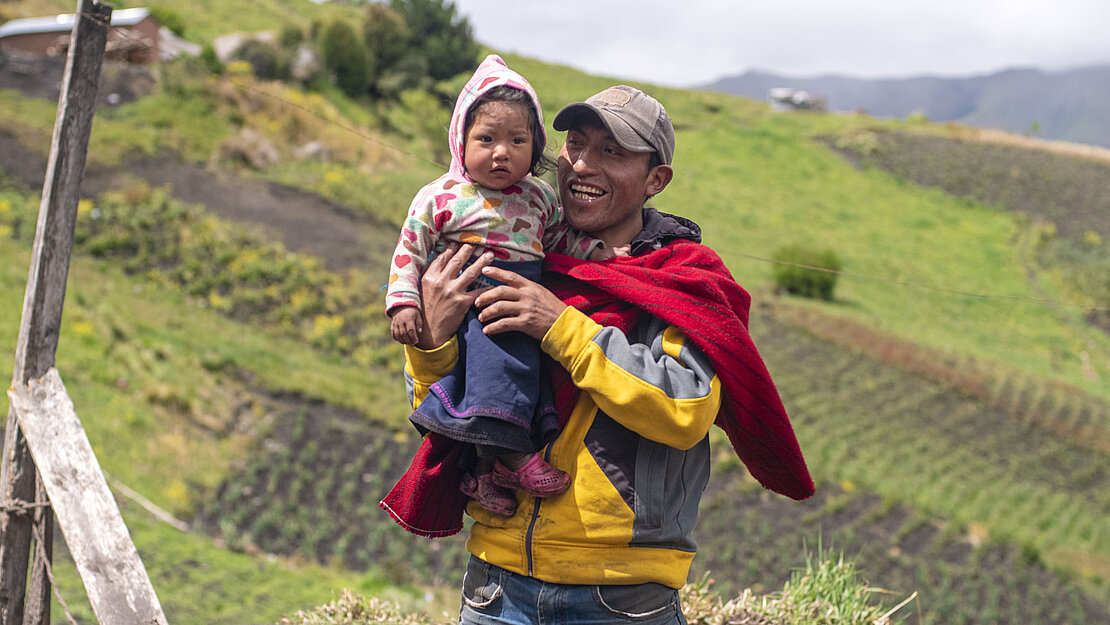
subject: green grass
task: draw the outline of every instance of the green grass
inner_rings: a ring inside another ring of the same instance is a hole
[[[304,0],[251,0],[248,10],[240,3],[217,0],[200,0],[189,3],[175,2],[171,0],[118,0],[113,3],[117,9],[132,7],[165,8],[173,11],[179,15],[185,25],[185,38],[190,41],[205,43],[234,30],[249,32],[277,30],[288,23],[306,27],[312,19],[329,20],[339,18],[356,21],[361,19],[361,12],[356,4],[338,3],[315,3]],[[234,29],[229,29],[229,24],[235,24]]]
[[[655,205],[701,222],[705,236],[759,303],[771,297],[771,264],[759,259],[790,243],[815,242],[838,253],[845,271],[831,304],[788,298],[793,308],[852,321],[951,359],[1001,370],[990,392],[1008,401],[966,397],[935,381],[926,382],[839,345],[824,344],[756,314],[752,328],[795,420],[799,438],[820,484],[856,489],[813,514],[817,525],[832,524],[877,497],[886,511],[911,505],[913,518],[893,531],[908,538],[944,519],[938,551],[972,528],[1006,548],[977,550],[970,564],[949,566],[937,552],[906,563],[886,552],[896,543],[876,541],[860,568],[885,566],[888,558],[923,571],[915,580],[931,589],[938,622],[987,622],[1005,611],[1006,596],[1030,596],[1047,622],[1065,622],[1068,606],[1052,606],[1052,595],[1074,578],[1104,597],[1110,559],[1105,455],[1034,425],[1043,411],[1081,422],[1088,403],[1058,395],[1082,393],[1110,400],[1110,338],[1087,325],[1080,309],[1037,302],[973,297],[939,290],[1067,299],[1066,277],[1043,271],[1033,286],[1025,272],[1037,234],[1013,215],[913,184],[873,168],[857,169],[817,139],[872,126],[900,126],[854,116],[771,114],[763,104],[722,95],[645,86],[666,104],[677,125],[676,179]],[[257,439],[276,430],[267,395],[287,391],[364,414],[367,427],[403,427],[405,399],[396,367],[365,367],[316,351],[300,340],[233,321],[139,275],[126,275],[116,261],[75,256],[57,363],[104,468],[112,475],[179,516],[198,514],[215,500],[219,486],[254,486],[246,470],[268,464]],[[161,93],[97,117],[89,163],[106,165],[167,149],[201,162],[242,125],[265,131],[284,151],[326,133],[336,157],[331,164],[282,163],[253,174],[311,190],[392,223],[399,220],[416,188],[437,174],[435,128],[444,112],[422,97],[381,109],[270,85],[243,87],[184,72],[166,77]],[[340,570],[225,551],[205,537],[178,535],[125,510],[167,610],[180,610],[174,622],[253,622],[329,600],[326,589],[353,584]],[[618,82],[511,55],[505,57],[538,88],[549,124],[559,107]],[[377,446],[323,463],[305,448],[278,469],[289,474],[319,467],[327,474],[289,477],[302,490],[319,486],[313,501],[326,502],[362,469],[353,462],[382,462]],[[0,308],[0,346],[13,353],[29,249],[0,236],[0,292],[10,305]],[[246,10],[240,4],[173,5],[202,41],[230,22],[243,29],[276,26],[279,12]],[[53,105],[0,91],[1,127],[29,144],[46,145],[53,121]],[[365,529],[367,549],[354,551],[359,567],[379,553],[417,567],[440,562],[387,525]],[[993,565],[994,553],[1028,582],[994,588],[968,571],[980,562]],[[737,515],[705,510],[705,530],[729,538],[738,528]],[[853,520],[840,535],[860,545],[869,523]],[[396,144],[397,151],[321,120],[321,116]],[[291,20],[342,8],[314,9],[306,2],[288,6]],[[705,551],[695,562],[709,561],[729,549],[700,535]],[[345,518],[378,511],[361,499],[344,503]],[[308,108],[292,115],[289,105],[256,93],[257,86]],[[798,547],[770,535],[765,536],[780,556]],[[763,537],[755,511],[739,525]],[[736,551],[729,562],[756,562],[756,553]],[[263,535],[251,516],[237,530]],[[964,590],[974,593],[974,610],[958,604]],[[304,515],[293,520],[310,529],[319,519]],[[395,240],[395,229],[382,228],[382,239]],[[1038,563],[1063,572],[1057,580]],[[288,491],[273,503],[289,507]],[[381,578],[367,574],[372,593]],[[1085,372],[1080,354],[1093,355]],[[295,545],[288,552],[314,555]],[[242,586],[224,575],[242,575]],[[1086,601],[1077,591],[1067,601]]]
[[[842,257],[844,275],[837,288],[836,302],[814,305],[821,313],[847,317],[940,351],[1001,363],[1033,376],[1059,380],[1103,398],[1110,398],[1110,360],[1094,357],[1085,372],[1081,354],[1110,354],[1110,338],[1085,323],[1082,308],[1018,299],[980,298],[944,290],[1024,298],[1067,299],[1068,289],[1060,275],[1045,271],[1035,287],[1024,271],[1030,252],[1018,246],[1024,226],[1012,215],[907,183],[876,169],[858,170],[813,137],[845,132],[875,121],[855,116],[770,114],[761,103],[715,94],[668,89],[651,89],[667,104],[678,127],[675,182],[655,202],[663,210],[682,214],[706,225],[705,238],[725,259],[743,285],[763,293],[771,282],[771,264],[750,257],[771,258],[776,248],[803,241],[816,241]],[[287,161],[261,173],[264,177],[305,188],[393,223],[402,215],[410,195],[437,171],[423,159],[433,147],[420,133],[412,138],[382,135],[403,152],[356,137],[356,141],[379,152],[325,165]],[[233,133],[227,119],[236,109],[215,102],[212,85],[185,89],[183,98],[168,92],[128,105],[96,121],[91,161],[111,163],[122,155],[168,148],[195,160],[207,160],[220,138]],[[532,80],[543,100],[549,122],[562,103],[582,98],[614,81],[509,55],[509,62]],[[5,129],[48,136],[51,110],[4,93],[4,105],[15,112]],[[383,159],[392,164],[367,174],[359,158]],[[372,122],[373,116],[356,119],[341,115],[337,119],[351,128]],[[263,98],[272,118],[289,106]],[[399,126],[406,127],[403,107],[392,113]]]
[[[1015,421],[1002,408],[962,395],[946,387],[921,381],[906,373],[830,343],[814,340],[765,318],[755,335],[783,397],[812,471],[828,480],[834,478],[964,525],[980,525],[994,538],[1027,546],[1058,570],[1065,570],[1106,589],[1104,582],[1110,572],[1110,534],[1101,527],[1110,510],[1110,475],[1104,470],[1106,453],[1084,448],[1080,442]]]
[[[225,480],[230,467],[243,462],[255,436],[266,428],[269,417],[258,397],[259,389],[297,393],[348,408],[363,419],[400,423],[404,396],[399,380],[366,388],[375,373],[314,351],[297,341],[275,336],[188,303],[182,296],[126,275],[110,263],[76,255],[71,266],[57,365],[104,471],[181,518],[192,518],[196,505]],[[371,566],[362,573],[295,560],[230,551],[202,534],[184,534],[152,520],[138,507],[124,507],[127,523],[170,621],[184,623],[274,622],[282,615],[332,600],[338,588],[349,587],[402,599],[407,605],[420,605],[424,591],[387,581],[379,568]],[[0,293],[8,306],[0,307],[0,351],[13,354],[30,249],[6,238],[0,240]],[[60,557],[56,567],[63,594],[79,619],[93,620],[73,567]],[[392,396],[379,396],[378,389],[392,391]]]
[[[381,594],[413,611],[425,605],[424,590],[413,586],[398,585],[379,572],[361,573],[263,554],[252,554],[230,551],[207,536],[180,532],[154,520],[138,506],[128,503],[122,507],[126,523],[169,623],[235,624],[273,622],[298,610],[306,610],[335,599],[340,588],[350,588],[366,594]],[[74,616],[81,622],[96,622],[75,567],[62,551],[55,557],[54,570],[60,592]],[[55,622],[64,622],[60,606],[56,601],[52,610]]]
[[[321,355],[298,341],[271,335],[187,303],[182,296],[153,288],[152,284],[128,278],[109,264],[77,256],[72,265],[57,364],[104,469],[160,505],[180,514],[190,515],[196,494],[213,489],[224,479],[227,466],[241,456],[265,415],[254,414],[258,404],[251,391],[258,388],[294,392],[351,408],[379,422],[401,424],[405,397],[394,372],[388,384],[367,385],[375,374],[334,357]],[[1,308],[0,326],[8,329],[0,343],[3,353],[14,353],[29,250],[2,242],[0,248],[4,268],[0,284],[9,305]]]
[[[1110,337],[1085,323],[1082,308],[1030,301],[973,297],[942,290],[1037,299],[1066,299],[1067,287],[1051,274],[1044,274],[1038,290],[1028,280],[1023,266],[1029,257],[1015,244],[1024,226],[1014,215],[906,182],[876,169],[859,170],[815,138],[846,133],[862,127],[905,126],[905,122],[882,122],[856,115],[772,114],[764,104],[727,95],[636,85],[649,90],[664,103],[676,125],[675,181],[653,201],[658,208],[694,219],[703,225],[705,241],[722,256],[742,284],[766,298],[773,265],[763,260],[785,245],[810,242],[837,252],[848,275],[838,281],[836,302],[826,304],[799,302],[829,315],[846,317],[931,348],[1000,363],[1035,376],[1064,381],[1104,399],[1110,398],[1110,359],[1094,358],[1095,380],[1083,373],[1080,352],[1110,354]],[[562,104],[582,99],[617,81],[506,54],[509,64],[529,78],[540,94],[548,123]]]
[[[702,580],[683,589],[681,598],[685,619],[692,625],[712,625],[722,623],[777,623],[783,625],[884,625],[884,612],[870,594],[871,588],[862,578],[853,563],[831,550],[822,550],[815,554],[806,553],[804,569],[799,569],[778,592],[759,597],[748,591],[726,602],[709,590],[711,580],[706,576]],[[396,603],[346,590],[336,600],[311,610],[300,611],[282,620],[280,625],[322,625],[340,623],[353,625],[377,623],[388,623],[394,625],[428,625],[455,622],[455,618],[445,613],[440,615],[409,611]]]
[[[837,286],[837,303],[818,306],[824,313],[851,317],[926,346],[1002,362],[1039,375],[1065,379],[1089,391],[1107,396],[1107,387],[1081,376],[1079,353],[1090,340],[1110,350],[1108,338],[1083,328],[1080,309],[1057,309],[1045,304],[973,297],[934,290],[926,287],[1030,298],[1042,296],[1027,281],[1012,241],[1016,227],[1012,216],[902,183],[879,171],[857,171],[839,157],[795,131],[784,118],[771,118],[760,130],[718,130],[711,136],[694,136],[687,143],[691,160],[684,163],[697,177],[681,177],[659,199],[660,208],[685,214],[704,224],[731,223],[733,227],[707,228],[706,241],[724,257],[742,283],[758,287],[766,283],[769,265],[746,257],[772,258],[775,249],[785,244],[813,241],[836,252],[843,261],[843,271],[876,279],[842,277]],[[1109,363],[1100,363],[1102,375],[1110,375]]]

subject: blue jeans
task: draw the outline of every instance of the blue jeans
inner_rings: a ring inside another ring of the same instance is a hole
[[[485,335],[476,308],[471,307],[458,331],[458,361],[453,369],[432,385],[427,395],[409,417],[421,432],[430,430],[457,441],[500,447],[519,452],[535,452],[557,428],[554,403],[547,380],[541,374],[541,351],[538,341],[520,332],[511,332],[490,336]],[[530,279],[539,280],[543,261],[496,261],[494,265]]]
[[[510,572],[471,556],[463,583],[463,602],[460,617],[460,625],[600,625],[635,623],[643,625],[687,625],[679,601],[677,590],[660,584],[650,583],[626,586],[602,585],[575,585],[550,583]]]

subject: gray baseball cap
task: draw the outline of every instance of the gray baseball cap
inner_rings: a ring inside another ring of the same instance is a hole
[[[664,108],[657,100],[637,89],[623,85],[616,85],[592,96],[584,102],[569,104],[559,111],[552,122],[556,131],[565,131],[573,128],[583,115],[594,113],[623,148],[635,152],[657,152],[663,163],[669,165],[672,161],[675,145],[675,138],[673,126]]]

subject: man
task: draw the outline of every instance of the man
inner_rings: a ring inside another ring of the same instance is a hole
[[[685,623],[677,593],[685,583],[696,546],[691,534],[710,465],[708,431],[715,421],[722,425],[754,475],[769,487],[799,499],[812,493],[812,485],[776,391],[746,332],[748,298],[709,249],[700,245],[700,229],[692,222],[644,206],[645,201],[665,189],[673,177],[674,131],[666,111],[655,99],[631,87],[615,86],[558,112],[553,127],[568,134],[558,158],[558,181],[568,223],[613,247],[629,246],[631,256],[600,264],[549,256],[543,285],[487,265],[487,257],[462,270],[471,249],[442,255],[428,268],[423,283],[427,321],[418,349],[407,350],[409,372],[417,399],[453,365],[457,356],[451,336],[465,308],[474,302],[489,334],[519,330],[537,339],[554,364],[552,374],[562,430],[544,449],[546,461],[572,475],[571,487],[561,495],[540,500],[520,493],[516,514],[506,518],[469,506],[475,521],[466,547],[473,554],[464,579],[461,623]],[[505,284],[474,295],[465,290],[480,272]]]

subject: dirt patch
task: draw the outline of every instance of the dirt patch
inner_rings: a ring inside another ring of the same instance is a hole
[[[284,185],[249,179],[229,171],[213,171],[201,165],[184,161],[174,153],[131,158],[121,166],[108,168],[90,165],[85,173],[82,189],[82,196],[90,198],[141,179],[152,187],[172,186],[172,195],[182,201],[201,204],[223,219],[260,226],[273,238],[280,241],[290,250],[309,253],[321,258],[328,270],[339,271],[355,268],[384,275],[396,240],[395,224],[382,222],[313,194]],[[65,58],[41,56],[34,59],[34,71],[17,70],[15,64],[0,61],[0,88],[17,89],[27,96],[57,100],[64,72]],[[154,71],[146,67],[105,60],[98,89],[98,105],[113,106],[133,101],[151,92],[156,82]],[[0,131],[0,168],[10,178],[37,192],[42,188],[46,165],[46,156],[23,145],[11,134]]]
[[[46,159],[38,153],[25,147],[13,136],[0,130],[0,170],[6,174],[6,178],[20,183],[28,188],[28,190],[41,191],[45,175]]]
[[[4,51],[0,50],[0,89],[16,89],[28,97],[43,98],[58,101],[67,58],[42,55],[23,55],[18,63],[8,59]],[[98,106],[116,106],[137,100],[152,91],[156,83],[154,71],[149,67],[109,60],[104,60],[97,93]]]
[[[393,232],[394,225],[377,222],[346,207],[293,187],[245,178],[228,171],[214,170],[184,161],[172,154],[129,159],[122,168],[110,170],[89,167],[82,188],[83,195],[95,196],[126,183],[126,178],[139,179],[153,187],[170,186],[174,197],[186,202],[201,204],[224,219],[261,226],[290,250],[312,253],[322,259],[329,270],[338,271],[355,268],[373,272],[380,267],[383,277],[392,248],[393,237],[382,237],[382,230]]]
[[[59,95],[61,82],[64,74],[65,58],[40,55],[20,54],[18,59],[4,50],[0,50],[0,88],[20,90],[25,96],[51,99],[56,101]]]
[[[393,224],[384,223],[311,193],[283,185],[245,178],[229,171],[211,170],[203,166],[185,161],[172,153],[130,159],[118,167],[89,166],[83,179],[82,195],[91,198],[141,179],[152,187],[171,186],[173,197],[186,202],[201,204],[223,219],[259,226],[273,238],[280,241],[290,250],[312,254],[322,259],[327,268],[334,271],[357,269],[384,274],[395,240]],[[10,134],[0,132],[0,168],[11,178],[36,191],[42,188],[47,160],[40,154],[22,145]]]

